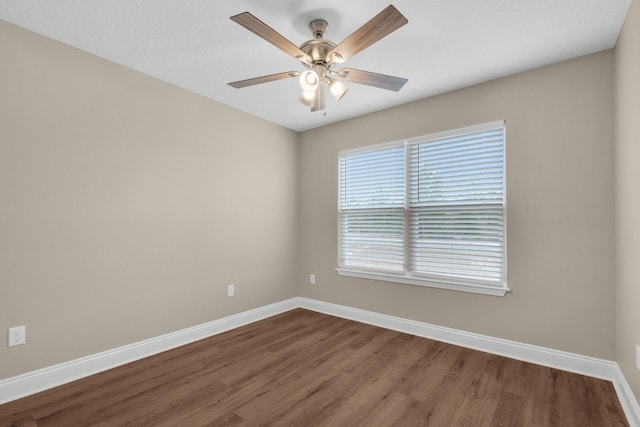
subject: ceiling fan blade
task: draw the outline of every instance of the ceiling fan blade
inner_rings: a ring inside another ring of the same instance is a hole
[[[334,48],[327,56],[334,64],[336,62],[341,63],[409,22],[393,5],[389,6],[349,36]]]
[[[258,84],[279,80],[292,77],[296,77],[300,75],[300,72],[296,71],[290,71],[281,73],[263,76],[234,82],[229,83],[227,84],[237,89]]]
[[[231,17],[230,19],[249,30],[289,55],[300,60],[300,61],[311,64],[311,60],[308,55],[290,41],[250,13],[248,11]]]
[[[334,75],[341,80],[353,83],[361,84],[398,92],[408,80],[408,79],[359,70],[346,68],[341,70]]]

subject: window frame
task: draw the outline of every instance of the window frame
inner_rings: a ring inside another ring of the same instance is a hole
[[[506,122],[502,120],[425,135],[408,139],[341,151],[338,154],[338,171],[340,172],[340,162],[342,158],[346,156],[378,151],[401,146],[404,147],[405,163],[405,188],[404,223],[405,233],[404,250],[405,264],[402,272],[390,271],[372,268],[347,266],[342,264],[340,246],[341,213],[340,208],[340,173],[338,175],[337,244],[337,257],[338,267],[334,270],[341,276],[361,278],[450,290],[476,293],[486,295],[503,296],[510,291],[507,285],[507,228],[506,173]],[[459,279],[452,277],[428,275],[409,271],[411,252],[411,242],[410,235],[411,223],[409,218],[412,210],[409,206],[409,169],[408,165],[410,146],[435,140],[494,130],[502,129],[503,133],[502,148],[502,219],[503,223],[502,236],[503,281],[495,285],[469,279]]]

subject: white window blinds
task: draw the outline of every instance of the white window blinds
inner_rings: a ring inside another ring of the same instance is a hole
[[[338,245],[339,269],[367,271],[370,277],[378,272],[386,275],[381,279],[417,284],[453,284],[436,287],[458,288],[454,286],[506,289],[505,158],[505,129],[502,121],[460,130],[417,138],[400,143],[339,153],[339,216]]]
[[[403,145],[390,148],[340,157],[339,168],[339,249],[340,265],[370,268],[393,271],[403,271],[405,266],[405,221],[404,217],[405,201],[405,154]]]
[[[499,285],[504,282],[504,128],[454,136],[408,145],[409,167],[409,193],[411,270],[416,273],[448,279],[484,282]]]

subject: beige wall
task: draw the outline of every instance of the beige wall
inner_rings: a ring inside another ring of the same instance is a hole
[[[616,50],[616,136],[615,163],[616,169],[615,182],[617,287],[616,326],[617,360],[636,396],[640,398],[640,373],[635,365],[635,346],[640,344],[640,122],[640,4],[635,0],[631,5]]]
[[[298,295],[291,261],[296,255],[297,137],[295,133],[101,59],[28,32],[0,21],[0,331],[4,331],[0,350],[0,379],[170,332]],[[27,345],[8,349],[5,343],[8,326],[27,325]],[[236,284],[236,297],[226,298],[226,286]]]
[[[300,158],[301,261],[298,275],[302,296],[507,339],[608,359],[615,358],[614,306],[613,119],[614,62],[611,50],[450,93],[304,133],[301,137]],[[337,152],[342,150],[502,119],[507,121],[508,282],[513,291],[505,297],[496,297],[339,276],[335,273],[336,251]],[[316,273],[317,285],[308,285],[308,273]]]

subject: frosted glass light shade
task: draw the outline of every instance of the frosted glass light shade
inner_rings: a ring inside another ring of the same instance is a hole
[[[319,82],[319,78],[316,72],[311,70],[307,70],[300,75],[299,83],[303,91],[313,92],[317,89]]]
[[[336,80],[332,80],[330,84],[329,85],[330,91],[335,100],[338,101],[342,98],[349,88],[340,81]]]
[[[306,91],[303,90],[300,95],[299,98],[300,102],[304,104],[304,105],[311,106],[314,104],[315,96],[316,98],[316,92]]]

